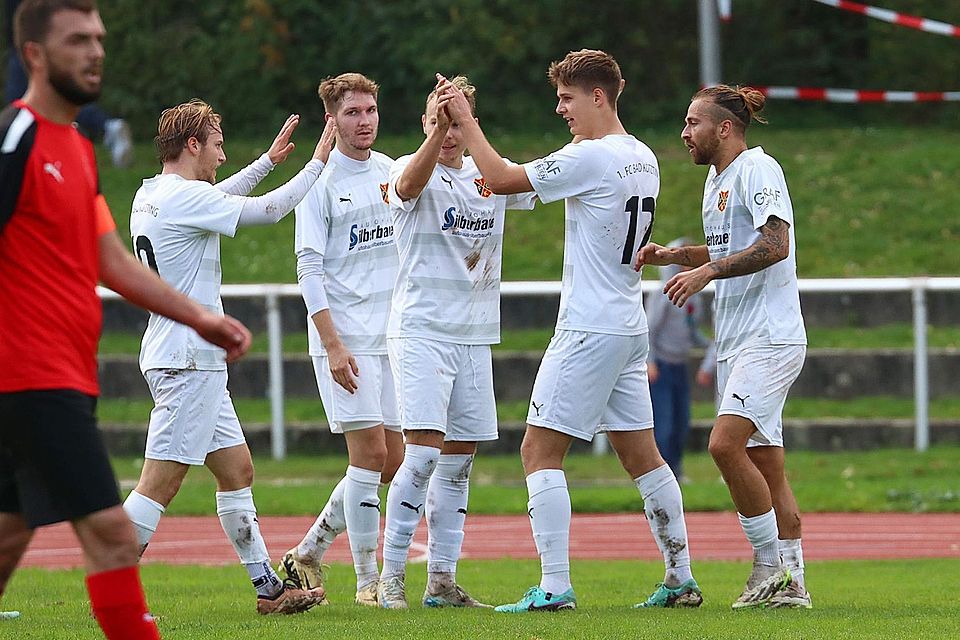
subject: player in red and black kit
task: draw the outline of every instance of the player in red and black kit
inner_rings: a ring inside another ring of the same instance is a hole
[[[94,0],[24,0],[14,17],[15,43],[31,78],[26,95],[0,112],[0,596],[37,527],[70,520],[84,550],[88,588],[94,613],[107,639],[160,638],[147,609],[137,567],[138,549],[133,529],[120,504],[118,489],[94,416],[98,390],[96,353],[101,324],[101,305],[95,289],[98,280],[139,305],[193,327],[200,335],[226,349],[228,360],[240,357],[249,346],[250,334],[237,320],[211,313],[164,283],[125,249],[100,190],[92,145],[72,125],[80,106],[96,99],[100,93],[105,31]]]

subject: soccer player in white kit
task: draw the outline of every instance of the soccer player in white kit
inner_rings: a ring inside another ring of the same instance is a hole
[[[652,150],[624,130],[615,107],[624,83],[615,59],[602,51],[580,50],[549,66],[548,77],[557,90],[557,113],[567,122],[575,141],[547,156],[515,168],[505,164],[485,139],[479,125],[467,117],[462,96],[446,84],[442,89],[455,95],[447,104],[453,120],[461,124],[467,144],[493,192],[512,193],[534,189],[544,203],[565,199],[565,241],[561,299],[556,331],[544,356],[534,385],[521,452],[529,495],[528,512],[543,571],[539,585],[529,589],[518,602],[497,607],[501,612],[553,611],[576,608],[576,599],[570,578],[569,551],[570,501],[562,460],[574,438],[590,441],[597,432],[605,431],[622,464],[639,489],[650,526],[666,564],[664,580],[640,607],[700,606],[703,597],[692,574],[680,486],[656,448],[646,365],[648,341],[639,274],[632,269],[633,254],[649,239],[660,185],[658,164]]]
[[[377,557],[380,517],[379,485],[391,481],[404,453],[392,373],[387,356],[386,331],[398,261],[387,188],[392,159],[371,149],[379,131],[378,85],[360,73],[346,73],[323,81],[318,88],[328,119],[336,123],[337,143],[321,176],[296,210],[297,275],[306,306],[310,351],[324,408],[332,431],[345,436],[350,464],[312,527],[297,546],[285,554],[280,566],[306,586],[323,586],[322,556],[340,532],[348,532],[357,578],[356,603],[376,607],[378,574]]]
[[[406,608],[405,567],[411,541],[422,514],[426,514],[429,536],[427,559],[428,583],[421,603],[429,607],[484,607],[456,584],[456,566],[461,550],[468,500],[469,478],[477,442],[498,438],[490,345],[499,342],[501,260],[505,209],[532,209],[536,194],[509,197],[492,194],[470,156],[464,157],[465,146],[460,127],[452,124],[435,90],[428,97],[422,122],[426,139],[414,154],[397,159],[390,170],[389,199],[393,212],[400,263],[386,339],[401,409],[401,421],[406,443],[403,462],[388,492],[379,603],[383,608]],[[464,98],[471,119],[475,111],[474,88],[462,76],[453,80],[469,96]]]
[[[323,600],[323,589],[305,589],[291,580],[281,581],[273,569],[259,528],[252,493],[253,463],[228,391],[224,351],[203,340],[193,329],[152,313],[141,344],[140,365],[155,403],[149,422],[144,465],[138,484],[123,504],[134,525],[142,554],[191,465],[206,465],[217,479],[217,513],[226,534],[248,572],[257,593],[258,614],[303,612]],[[209,310],[222,314],[220,248],[220,235],[234,236],[239,226],[277,223],[304,197],[319,175],[333,140],[333,124],[328,125],[308,164],[286,184],[260,197],[247,196],[276,164],[285,160],[293,148],[290,138],[300,119],[290,115],[267,153],[230,178],[216,184],[216,170],[226,160],[219,117],[208,104],[196,99],[161,113],[156,144],[163,167],[159,175],[144,180],[133,201],[130,228],[136,255],[162,278]]]
[[[750,87],[736,88],[720,85],[695,93],[687,113],[682,138],[696,165],[710,165],[701,206],[706,245],[666,248],[652,243],[641,249],[636,264],[678,264],[695,267],[667,281],[664,291],[678,307],[710,282],[716,280],[716,316],[717,380],[720,403],[708,447],[728,486],[744,531],[754,550],[753,571],[733,608],[770,607],[811,608],[811,599],[804,586],[800,511],[785,474],[781,413],[790,387],[798,376],[804,362],[806,338],[798,294],[793,208],[781,166],[759,146],[748,150],[744,134],[752,118],[760,122],[765,96]]]

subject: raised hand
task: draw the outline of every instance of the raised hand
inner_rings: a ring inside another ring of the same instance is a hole
[[[332,117],[327,119],[324,129],[314,151],[312,158],[318,160],[326,164],[336,139],[336,124]]]
[[[437,73],[438,83],[436,88],[437,94],[438,122],[441,108],[445,110],[450,120],[454,122],[460,122],[464,120],[473,118],[473,114],[469,102],[463,92],[442,75]]]
[[[295,114],[291,114],[287,119],[281,128],[277,136],[268,150],[267,154],[273,164],[277,165],[286,160],[295,147],[294,143],[289,140],[299,123],[299,115]]]

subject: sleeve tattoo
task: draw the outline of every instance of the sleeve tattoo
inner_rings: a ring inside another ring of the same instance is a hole
[[[710,263],[711,267],[715,273],[717,278],[726,278],[755,273],[776,263],[785,258],[789,255],[789,224],[773,215],[760,229],[761,236],[753,245],[742,251]]]

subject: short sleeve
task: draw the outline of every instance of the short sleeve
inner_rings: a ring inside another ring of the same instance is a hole
[[[402,175],[404,170],[411,160],[412,156],[403,156],[392,163],[389,173],[388,202],[391,210],[398,210],[404,212],[409,212],[414,209],[419,199],[419,195],[404,201],[401,199],[396,190],[397,183]]]
[[[793,216],[783,176],[778,166],[771,162],[756,162],[744,176],[744,196],[745,204],[751,214],[754,228],[758,229],[764,225],[770,217],[776,217],[793,226]]]
[[[181,226],[233,237],[236,232],[245,197],[223,193],[207,182],[193,180],[186,181],[177,194],[179,202],[176,210],[184,217],[176,222]]]
[[[0,114],[0,137],[2,144],[0,151],[0,234],[12,216],[21,192],[27,163],[35,138],[37,126],[31,114],[28,110],[9,105]]]
[[[510,210],[531,210],[535,207],[538,197],[535,191],[507,195],[505,201],[505,209]],[[509,166],[520,166],[506,158],[502,158]]]
[[[547,156],[522,165],[539,199],[544,203],[548,203],[580,195],[596,187],[606,169],[607,162],[598,157],[594,152],[595,146],[585,141],[576,144],[569,144]]]
[[[537,192],[523,192],[525,193],[511,194],[506,196],[505,207],[508,210],[531,210],[535,207],[538,197]]]
[[[298,254],[306,248],[322,256],[325,254],[329,233],[329,210],[326,197],[326,180],[321,180],[314,184],[302,201],[295,208],[295,250]]]

